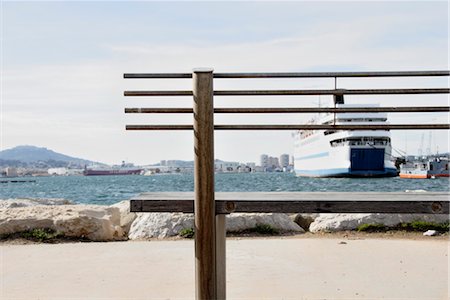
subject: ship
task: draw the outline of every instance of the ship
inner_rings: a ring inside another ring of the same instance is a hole
[[[138,175],[142,174],[144,170],[141,168],[136,167],[132,164],[121,162],[123,163],[119,166],[107,167],[98,167],[100,166],[94,167],[85,167],[84,172],[83,170],[83,175],[88,176],[96,176],[119,175]]]
[[[449,177],[449,162],[448,157],[438,157],[427,157],[419,158],[412,160],[407,160],[405,163],[400,165],[400,172],[399,174],[400,178],[417,179],[422,179],[442,177]]]
[[[389,130],[298,130],[294,135],[294,170],[297,176],[314,177],[392,177],[397,176],[397,170],[391,158],[391,140]],[[322,114],[308,124],[339,125],[382,125],[387,124],[387,113],[374,112],[376,113],[334,113]],[[342,97],[342,101],[336,102],[336,108],[365,107],[380,107],[376,104],[365,105],[355,104],[345,104]]]

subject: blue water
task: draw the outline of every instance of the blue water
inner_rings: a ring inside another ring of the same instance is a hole
[[[76,203],[84,203],[109,205],[129,198],[143,192],[188,191],[194,191],[193,174],[174,174],[172,175],[138,176],[91,176],[16,178],[26,180],[36,180],[36,182],[22,183],[0,183],[0,199],[17,198],[62,198],[70,200]],[[302,178],[290,173],[243,173],[239,174],[216,174],[216,191],[310,191],[367,192],[371,191],[388,192],[396,192],[408,190],[449,191],[449,180],[444,178],[430,179],[372,178]]]

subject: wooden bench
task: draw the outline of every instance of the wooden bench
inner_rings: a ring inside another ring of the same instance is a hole
[[[395,113],[408,112],[450,112],[450,107],[423,107],[329,108],[214,108],[213,96],[282,96],[329,95],[334,97],[336,103],[342,100],[344,95],[379,95],[450,94],[450,88],[357,89],[339,89],[337,78],[350,78],[436,76],[450,76],[450,71],[366,72],[281,73],[213,73],[213,69],[194,69],[193,73],[184,73],[124,74],[124,78],[152,78],[157,79],[192,78],[194,90],[150,91],[125,91],[124,96],[139,97],[188,96],[193,98],[193,108],[125,108],[125,113],[188,113],[193,115],[193,124],[173,124],[167,125],[149,124],[127,125],[126,130],[193,130],[194,142],[194,193],[145,193],[131,200],[131,212],[177,212],[194,213],[195,233],[195,245],[196,299],[225,299],[225,214],[236,212],[283,212],[362,213],[449,213],[448,193],[256,193],[214,193],[214,130],[391,130],[450,129],[450,124],[385,124],[381,125],[329,124],[255,124],[214,124],[214,113],[256,113],[260,114],[281,113],[300,113],[389,112]],[[307,90],[213,90],[213,78],[334,78],[334,89]]]

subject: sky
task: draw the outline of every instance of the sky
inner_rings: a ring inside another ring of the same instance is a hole
[[[123,73],[154,73],[165,72],[188,73],[198,67],[212,67],[215,72],[293,72],[449,70],[449,3],[445,1],[381,1],[377,2],[359,1],[222,2],[216,1],[190,2],[49,1],[1,1],[1,128],[0,151],[20,145],[35,145],[73,156],[111,164],[124,160],[140,164],[147,164],[169,159],[193,160],[193,137],[190,131],[151,132],[147,131],[125,131],[125,124],[192,124],[192,115],[124,115],[124,107],[192,107],[191,97],[132,98],[122,96],[125,90],[181,90],[193,88],[191,79],[153,80],[123,79]],[[215,157],[223,160],[245,162],[258,162],[260,154],[265,153],[274,156],[293,153],[293,140],[290,131],[228,131],[215,133]],[[217,79],[214,83],[215,89],[326,89],[335,87],[333,79],[257,79]],[[449,131],[391,131],[394,156],[405,151],[413,155],[431,146],[431,151],[449,152]],[[325,96],[289,97],[216,97],[214,107],[312,107],[331,104],[331,99]],[[437,78],[339,79],[338,88],[449,87],[449,77]],[[354,96],[345,98],[348,103],[376,103],[382,106],[435,105],[449,105],[449,96],[443,95],[378,96]],[[215,115],[215,124],[300,124],[315,116],[306,114],[284,115]],[[449,123],[449,115],[444,113],[400,114],[388,114],[391,124],[421,123]]]

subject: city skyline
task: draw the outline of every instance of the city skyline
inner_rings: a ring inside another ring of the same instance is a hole
[[[58,153],[46,147],[38,147],[30,145],[20,145],[15,147],[7,149],[0,150],[0,159],[17,161],[24,162],[31,162],[44,161],[47,159],[39,159],[35,158],[39,155],[42,155],[42,152],[36,155],[31,151],[39,151],[43,150],[45,152],[50,153],[54,156],[65,156],[64,160],[68,160],[70,156],[69,156],[64,153]],[[158,161],[149,161],[140,165],[164,165],[171,162],[193,162],[193,159],[189,160],[183,160],[175,158],[165,158]],[[223,159],[216,157],[214,161],[220,161],[237,163],[248,164],[258,164],[261,160],[261,156],[265,155],[269,157],[273,156],[262,152],[259,156],[258,160],[252,161],[235,161],[231,160]],[[72,157],[72,159],[89,161],[97,163],[104,163],[106,162],[92,160],[88,157]],[[290,162],[292,155],[287,153],[283,153],[276,156],[281,161],[283,156],[287,156]],[[7,157],[3,157],[3,153],[20,150],[20,154],[13,155],[9,153]],[[132,161],[119,161],[111,163],[117,165],[124,162],[127,163],[136,163]],[[26,161],[22,161],[17,155],[22,156],[24,155],[24,152],[27,159]],[[50,159],[54,161],[59,161],[55,157]]]
[[[1,1],[1,127],[0,150],[26,144],[48,147],[58,152],[112,164],[125,160],[141,164],[171,158],[185,160],[194,159],[192,132],[125,132],[125,124],[192,124],[192,115],[125,116],[124,107],[191,107],[192,99],[124,99],[123,90],[142,90],[191,89],[191,80],[125,80],[122,73],[137,72],[189,72],[196,67],[213,67],[216,72],[262,72],[424,70],[448,70],[448,2],[339,2],[189,2],[29,2]],[[215,156],[232,161],[257,161],[262,152],[275,154],[292,153],[293,143],[290,132],[230,132],[215,133]],[[216,100],[216,107],[280,107],[328,105],[331,97],[277,97],[252,99],[224,97]],[[214,86],[221,89],[268,89],[331,88],[334,83],[332,79],[315,79],[295,80],[273,80],[217,81]],[[448,79],[398,78],[394,79],[375,79],[370,82],[350,79],[339,79],[338,84],[340,88],[448,87]],[[347,97],[349,103],[378,103],[382,106],[399,105],[449,105],[448,95]],[[304,123],[315,115],[216,116],[217,124],[231,124],[235,123],[294,124]],[[421,147],[423,131],[392,131],[393,149],[414,154]],[[449,123],[448,114],[388,114],[391,124],[416,122],[431,123]],[[433,131],[431,152],[449,152],[448,130]]]

